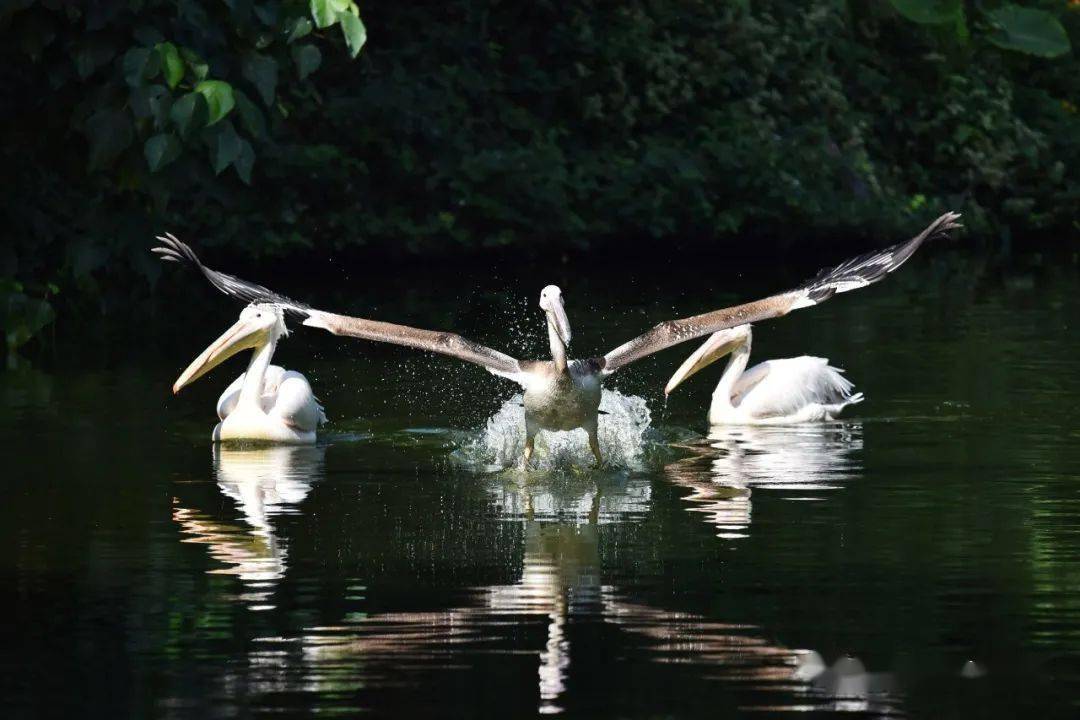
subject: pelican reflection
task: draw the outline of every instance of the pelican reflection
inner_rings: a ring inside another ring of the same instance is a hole
[[[221,493],[235,502],[242,515],[243,522],[222,521],[200,509],[174,504],[173,517],[187,537],[184,542],[207,544],[211,556],[225,565],[210,573],[235,575],[243,582],[247,591],[243,596],[252,609],[270,609],[267,601],[277,581],[283,577],[287,566],[287,546],[275,531],[272,521],[275,516],[294,513],[323,471],[325,448],[312,446],[281,446],[240,449],[215,444],[213,454],[216,483]]]
[[[746,538],[751,522],[752,507],[751,494],[756,489],[810,493],[789,498],[801,500],[812,499],[812,493],[840,488],[845,481],[860,471],[859,454],[862,449],[862,428],[860,422],[782,426],[713,426],[707,438],[678,446],[691,454],[666,466],[665,473],[670,480],[691,491],[684,499],[691,504],[687,510],[706,514],[708,522],[718,529],[718,536],[724,538]]]
[[[817,696],[825,700],[824,704],[818,703],[814,709],[861,713],[888,714],[894,707],[897,695],[896,680],[893,672],[868,672],[860,658],[849,655],[840,656],[831,666],[826,664],[822,656],[816,651],[806,651],[800,655],[794,675],[795,679],[808,684],[807,694]]]
[[[619,647],[634,646],[626,655],[659,663],[691,664],[702,668],[702,679],[719,679],[739,684],[755,703],[793,696],[819,709],[829,699],[823,698],[800,661],[809,651],[784,646],[755,625],[725,622],[696,613],[676,610],[633,596],[618,585],[618,575],[605,570],[607,554],[624,543],[640,542],[639,529],[650,505],[649,480],[630,477],[607,483],[588,479],[530,478],[522,483],[494,479],[487,490],[498,520],[520,528],[522,548],[513,582],[476,586],[449,607],[352,615],[333,625],[309,626],[295,638],[265,637],[254,652],[269,661],[298,650],[305,682],[293,688],[283,685],[278,690],[337,691],[367,687],[373,682],[405,687],[428,681],[437,671],[458,669],[476,662],[469,658],[488,653],[504,654],[508,638],[532,638],[528,652],[535,660],[536,713],[551,714],[574,710],[568,692],[576,678],[587,680],[599,626],[620,635]]]

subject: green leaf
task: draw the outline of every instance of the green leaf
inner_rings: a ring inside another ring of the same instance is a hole
[[[167,42],[158,44],[156,48],[161,58],[161,63],[164,70],[164,77],[169,88],[174,89],[182,79],[184,74],[184,65],[176,46],[172,43]]]
[[[338,13],[346,12],[349,8],[351,4],[351,0],[330,0],[330,4],[333,9]]]
[[[111,61],[116,52],[112,44],[98,38],[91,38],[79,46],[75,54],[76,69],[80,78],[84,79],[88,77],[100,67]]]
[[[129,105],[135,117],[140,120],[148,118],[152,116],[152,112],[150,104],[152,99],[163,93],[168,94],[166,88],[159,84],[149,85],[131,88],[129,99]]]
[[[273,27],[277,25],[277,21],[279,9],[277,3],[268,3],[255,5],[253,9],[256,16],[263,24],[269,27]]]
[[[127,83],[132,86],[136,86],[155,76],[160,71],[160,57],[149,48],[137,47],[129,50],[125,53],[122,64],[124,76]]]
[[[257,33],[253,39],[253,45],[255,49],[262,50],[271,46],[277,38],[277,33],[269,30],[262,30]]]
[[[201,81],[207,77],[208,71],[208,64],[194,52],[186,48],[181,48],[180,51],[181,56],[187,64],[196,80]]]
[[[141,26],[136,28],[133,34],[136,41],[145,46],[153,46],[161,42],[164,42],[164,38],[158,30],[152,26]]]
[[[304,80],[312,73],[318,69],[321,64],[321,53],[319,49],[313,45],[307,44],[296,46],[292,49],[292,57],[296,66],[298,75],[300,80]]]
[[[321,29],[333,25],[337,19],[337,12],[333,6],[331,0],[310,0],[310,10],[316,26]]]
[[[1001,48],[1020,52],[1044,58],[1055,58],[1070,52],[1071,45],[1065,29],[1054,15],[1042,10],[1011,5],[1006,5],[986,13],[996,29],[987,37],[994,44]]]
[[[173,102],[172,97],[163,84],[153,84],[132,88],[130,95],[130,106],[135,117],[140,120],[149,118],[153,118],[156,127],[162,127],[169,115]]]
[[[4,293],[3,324],[9,352],[13,352],[31,339],[55,319],[55,313],[50,303],[43,299],[31,298],[20,292]]]
[[[156,172],[171,163],[179,157],[181,150],[181,145],[178,139],[172,133],[164,133],[153,136],[144,144],[144,153],[151,173]]]
[[[90,116],[87,121],[85,130],[90,143],[89,166],[91,170],[101,169],[109,166],[115,158],[130,146],[133,139],[133,128],[127,112],[122,110],[102,109]]]
[[[220,127],[220,129],[211,141],[211,154],[215,173],[219,174],[237,159],[242,149],[242,140],[236,132],[231,122],[225,120]]]
[[[206,99],[201,93],[193,92],[186,94],[174,103],[170,112],[170,117],[182,135],[186,137],[193,131],[206,125],[209,117],[209,109]]]
[[[74,241],[68,248],[67,257],[67,264],[75,278],[86,278],[107,262],[108,254],[103,244],[88,237]]]
[[[238,175],[244,183],[250,185],[255,156],[254,150],[250,143],[246,140],[241,139],[239,152],[233,163]]]
[[[957,18],[961,10],[962,0],[890,0],[890,5],[906,18],[917,23],[926,24],[940,24],[952,22]]]
[[[295,20],[287,37],[287,42],[291,43],[306,36],[312,31],[313,27],[312,21],[305,17],[300,17]]]
[[[359,53],[366,41],[366,29],[359,17],[348,12],[339,14],[339,18],[346,43],[351,56],[355,58]]]
[[[275,60],[267,56],[256,53],[250,53],[244,59],[242,66],[243,77],[252,83],[267,106],[271,106],[274,100],[278,78],[278,65]]]
[[[233,108],[235,104],[232,86],[227,82],[215,80],[205,80],[195,85],[195,92],[199,93],[205,98],[208,108],[208,125],[212,125],[223,119]]]
[[[267,128],[265,118],[261,110],[250,100],[246,94],[238,90],[234,90],[234,95],[236,103],[236,107],[242,121],[249,134],[257,138],[265,137]]]
[[[153,91],[149,96],[149,108],[154,120],[155,127],[159,129],[163,128],[169,116],[173,102],[173,96],[169,93],[160,85],[155,85],[151,88],[160,88],[161,92]]]

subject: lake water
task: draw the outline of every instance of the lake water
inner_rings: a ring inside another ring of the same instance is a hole
[[[233,320],[238,309],[186,274],[167,279],[206,303],[201,313],[159,311],[149,324],[85,343],[65,339],[32,369],[0,375],[0,427],[5,457],[0,508],[0,584],[9,608],[0,627],[0,694],[3,717],[289,717],[312,713],[406,717],[678,717],[886,715],[937,718],[1080,717],[1080,373],[1076,329],[1080,311],[1076,257],[992,259],[945,245],[929,249],[885,283],[755,328],[754,359],[820,354],[845,370],[868,399],[837,423],[789,428],[709,429],[704,416],[721,364],[694,377],[665,405],[662,383],[696,344],[686,344],[631,367],[609,384],[602,438],[611,465],[591,470],[584,435],[550,439],[536,471],[506,468],[522,442],[514,386],[475,367],[296,328],[276,359],[307,374],[332,421],[314,448],[214,449],[209,442],[215,397],[243,366],[236,360],[173,398],[168,389],[180,370]],[[393,276],[354,282],[345,273],[326,282],[345,289],[323,305],[395,321],[459,331],[523,357],[544,355],[545,343],[536,296],[547,281],[563,284],[578,354],[603,352],[655,323],[775,290],[816,268],[802,264],[778,279],[717,267],[649,268],[650,280],[610,271],[584,277],[567,267],[408,281]]]

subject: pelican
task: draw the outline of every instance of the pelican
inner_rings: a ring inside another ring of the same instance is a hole
[[[789,424],[832,420],[846,407],[863,401],[862,393],[852,393],[854,384],[842,375],[842,370],[830,366],[825,358],[806,356],[765,361],[744,372],[750,355],[752,335],[751,326],[747,324],[718,331],[712,335],[678,368],[665,387],[665,395],[669,395],[684,380],[729,353],[731,357],[714,391],[708,417],[712,425],[737,424]]]
[[[287,334],[282,308],[272,304],[258,303],[244,307],[237,322],[203,351],[183,372],[173,385],[174,394],[232,356],[246,349],[254,350],[247,369],[218,398],[217,413],[220,420],[211,435],[214,442],[244,440],[265,441],[290,444],[313,444],[316,439],[316,427],[326,420],[323,409],[314,395],[308,382],[302,374],[269,364],[278,341]]]
[[[602,356],[579,360],[567,359],[571,333],[561,290],[552,284],[542,290],[539,304],[546,317],[551,360],[522,361],[449,332],[431,331],[318,310],[250,282],[207,268],[190,248],[170,233],[157,238],[161,244],[153,249],[164,260],[191,264],[219,291],[246,302],[274,303],[305,325],[325,330],[333,334],[401,345],[446,355],[481,365],[494,374],[514,380],[524,388],[526,435],[524,458],[526,467],[532,455],[535,437],[539,430],[556,431],[584,428],[597,463],[603,462],[597,435],[601,382],[624,366],[679,343],[739,325],[782,316],[793,310],[817,305],[836,294],[871,285],[898,268],[928,239],[944,236],[957,226],[958,214],[946,212],[911,240],[848,260],[835,268],[827,269],[808,282],[792,290],[752,302],[681,319],[666,321]]]

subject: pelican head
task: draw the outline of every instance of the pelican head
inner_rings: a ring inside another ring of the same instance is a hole
[[[568,346],[571,340],[571,330],[564,306],[563,296],[560,287],[553,285],[547,285],[541,292],[539,305],[546,315],[550,325],[558,335],[564,345]]]
[[[246,349],[256,349],[275,342],[287,332],[281,307],[271,304],[252,304],[242,310],[238,321],[204,350],[183,372],[173,385],[174,394],[232,356]]]
[[[751,333],[751,327],[749,323],[715,332],[692,354],[687,358],[670,379],[665,388],[665,395],[669,395],[682,382],[700,370],[733,351],[740,346],[749,344]]]

